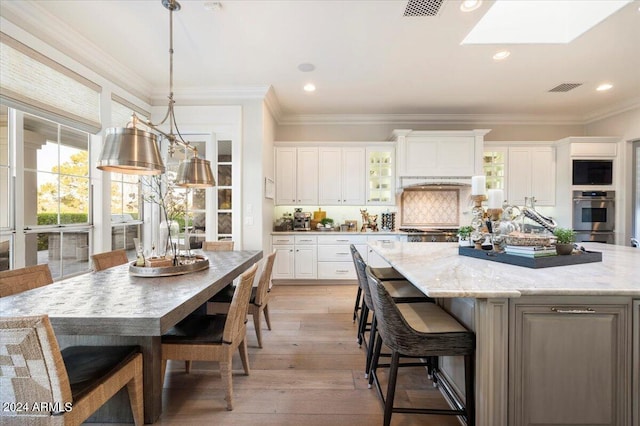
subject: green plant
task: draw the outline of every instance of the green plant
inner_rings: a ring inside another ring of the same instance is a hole
[[[333,219],[329,218],[323,218],[321,221],[322,225],[333,224]]]
[[[553,233],[555,237],[556,236],[558,244],[570,244],[574,242],[576,233],[572,229],[566,228],[561,228],[559,227],[554,229]]]
[[[458,233],[459,237],[463,240],[465,240],[469,238],[474,229],[472,226],[464,226],[460,228],[459,227]]]

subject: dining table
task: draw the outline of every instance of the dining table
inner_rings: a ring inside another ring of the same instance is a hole
[[[61,349],[74,345],[139,345],[143,354],[144,417],[146,423],[154,423],[162,413],[161,336],[173,326],[191,313],[201,308],[208,300],[263,257],[261,249],[218,252],[206,251],[201,253],[208,258],[209,268],[183,275],[146,277],[131,273],[129,263],[60,280],[49,285],[9,296],[0,298],[0,315],[5,317],[14,316],[48,315]],[[90,420],[96,422],[133,422],[127,395],[124,389],[97,412]]]

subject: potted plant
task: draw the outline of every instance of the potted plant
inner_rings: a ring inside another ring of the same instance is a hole
[[[474,230],[475,229],[471,226],[464,226],[460,228],[459,229],[457,234],[458,236],[459,240],[459,245],[464,247],[473,245],[470,238],[471,234]]]
[[[558,227],[554,229],[553,233],[556,238],[556,251],[558,255],[570,255],[573,250],[573,243],[575,239],[575,233],[572,229],[566,228],[562,228]]]

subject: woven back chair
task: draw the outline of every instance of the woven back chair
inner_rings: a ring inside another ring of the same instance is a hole
[[[394,407],[394,399],[398,368],[404,366],[400,361],[401,357],[410,357],[428,359],[426,365],[432,374],[433,379],[436,384],[440,373],[437,366],[428,361],[439,356],[464,356],[465,366],[465,399],[464,408],[448,410],[425,408],[410,409],[412,413],[457,415],[465,417],[467,425],[471,426],[475,425],[474,379],[474,370],[473,359],[475,347],[475,336],[440,307],[430,302],[396,303],[380,280],[373,276],[372,272],[367,267],[367,277],[372,301],[374,305],[377,334],[372,364],[369,374],[369,384],[374,382],[385,407],[383,425],[388,426],[393,412],[407,412],[405,408]],[[391,360],[389,373],[386,396],[383,395],[377,374],[382,343],[391,349]],[[447,393],[449,397],[455,399],[457,408],[464,406],[454,395]],[[414,366],[419,364],[412,362],[406,366]]]
[[[4,297],[53,283],[52,276],[48,265],[44,264],[17,269],[4,271],[0,272],[0,297]]]
[[[135,425],[143,425],[142,354],[134,347],[70,347],[61,352],[48,316],[25,317],[0,318],[0,355],[0,364],[2,371],[0,378],[0,399],[3,403],[26,404],[38,404],[21,410],[2,412],[2,424],[80,425],[125,385],[128,390]]]
[[[162,378],[165,375],[167,360],[202,361],[219,361],[223,385],[225,392],[228,410],[233,410],[232,363],[233,354],[238,347],[245,374],[250,373],[246,339],[246,323],[249,301],[257,268],[256,263],[240,277],[240,282],[236,288],[227,315],[191,315],[171,329],[162,338]]]
[[[127,255],[125,249],[123,249],[106,252],[91,255],[95,271],[99,271],[127,263],[128,261]]]
[[[266,259],[257,287],[252,290],[248,313],[252,315],[253,320],[259,347],[262,348],[261,318],[260,320],[261,313],[263,313],[268,329],[271,330],[271,325],[269,316],[268,305],[270,294],[270,286],[273,267],[275,261],[276,253],[274,250]]]
[[[204,241],[202,244],[202,250],[209,251],[233,251],[234,247],[234,241]]]

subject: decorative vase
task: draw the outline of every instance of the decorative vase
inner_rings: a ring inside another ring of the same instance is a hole
[[[158,253],[160,256],[173,255],[173,247],[170,246],[170,242],[174,243],[178,243],[179,226],[179,222],[171,220],[168,226],[166,221],[162,221],[159,226],[159,230]]]
[[[556,243],[556,251],[558,255],[571,255],[574,247],[572,243]]]
[[[459,238],[458,242],[460,247],[473,247],[473,244],[469,237],[468,237],[464,239]]]

